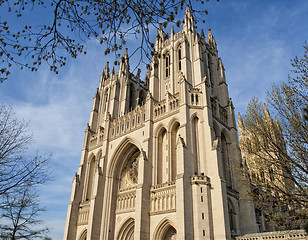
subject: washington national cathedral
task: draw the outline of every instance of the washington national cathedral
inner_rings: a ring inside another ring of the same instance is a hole
[[[136,75],[130,74],[128,54],[126,50],[120,63],[118,72],[109,69],[108,62],[104,69],[93,102],[89,123],[86,127],[80,165],[74,179],[71,197],[68,209],[64,240],[123,240],[208,239],[223,240],[241,234],[258,232],[259,228],[253,203],[244,196],[249,185],[244,185],[236,171],[232,170],[240,167],[242,159],[239,144],[233,104],[229,97],[223,63],[219,57],[215,40],[210,30],[206,34],[196,32],[190,10],[186,8],[182,30],[175,34],[172,27],[168,40],[162,29],[158,30],[155,45],[155,54],[147,71],[144,81],[140,80],[140,70]]]

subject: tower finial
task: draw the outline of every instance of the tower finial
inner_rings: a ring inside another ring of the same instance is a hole
[[[187,34],[190,31],[194,32],[194,21],[192,13],[188,4],[187,3],[184,17],[184,22],[183,27],[184,31],[186,31]]]
[[[129,68],[129,64],[128,51],[126,47],[125,50],[125,51],[121,59],[119,70],[119,73],[122,74],[126,75],[127,74],[128,76]]]
[[[103,79],[108,79],[109,77],[109,63],[108,60],[102,74]]]
[[[238,115],[238,121],[237,119],[238,127],[239,131],[244,130],[245,127],[244,126],[243,120],[239,112]]]
[[[217,45],[215,40],[212,34],[211,29],[208,29],[207,43],[215,49],[217,48]]]

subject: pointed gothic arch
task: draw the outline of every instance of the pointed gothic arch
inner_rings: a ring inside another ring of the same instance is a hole
[[[81,233],[78,239],[79,240],[87,240],[87,229],[84,229]]]
[[[170,56],[171,58],[169,51],[167,51],[162,55],[164,56],[164,60],[165,78],[169,78],[170,76],[171,70],[170,66],[171,64],[171,60]]]
[[[237,232],[237,228],[236,215],[236,210],[232,201],[229,197],[228,199],[228,211],[229,223],[231,234],[233,233],[233,234]]]
[[[125,137],[118,145],[118,146],[114,152],[111,157],[111,160],[107,168],[107,172],[108,176],[112,177],[116,177],[117,174],[119,174],[119,168],[122,161],[123,164],[123,157],[125,157],[125,155],[129,150],[129,149],[133,148],[140,151],[142,149],[140,144],[136,139],[129,137]]]
[[[158,240],[169,240],[176,239],[176,235],[177,233],[175,225],[172,221],[166,218],[159,223],[154,232],[153,239]]]
[[[156,155],[156,162],[155,166],[156,172],[156,183],[158,184],[166,182],[168,180],[168,176],[166,173],[168,166],[168,136],[166,128],[162,127],[161,127],[158,133],[156,140],[156,150],[157,148]]]
[[[222,132],[221,135],[221,149],[220,147],[221,152],[223,176],[226,182],[226,186],[228,187],[232,187],[231,173],[229,155],[229,150],[227,138],[225,132]]]
[[[213,121],[213,132],[214,136],[213,134],[213,140],[214,140],[220,137],[221,134],[220,129],[217,123],[215,122],[217,121]]]
[[[177,170],[177,151],[176,153],[177,145],[177,141],[180,125],[179,121],[175,120],[170,127],[171,142],[170,157],[170,162],[169,166],[170,172],[170,179],[171,181],[175,181],[176,180]]]
[[[109,94],[108,95],[109,91],[109,89],[107,86],[105,90],[104,89],[103,100],[103,109],[102,107],[103,111],[103,112],[107,111],[108,104]]]
[[[135,223],[134,219],[130,217],[130,218],[127,219],[121,226],[116,238],[118,240],[134,240],[134,231]]]
[[[199,116],[194,115],[191,121],[192,125],[192,146],[194,161],[194,171],[196,175],[199,175],[200,173],[200,136],[200,121],[198,117]]]
[[[135,108],[136,104],[135,91],[135,87],[133,83],[132,82],[127,86],[129,86],[128,91],[128,112],[132,111]]]
[[[95,173],[96,159],[94,154],[91,154],[89,158],[90,159],[88,163],[87,170],[88,168],[87,179],[86,190],[85,201],[90,201],[92,198],[93,192],[93,188]]]
[[[136,153],[141,153],[141,148],[139,143],[134,139],[129,137],[125,137],[118,145],[111,157],[110,161],[107,167],[106,175],[107,177],[105,187],[106,191],[108,194],[104,201],[104,207],[105,209],[103,218],[107,219],[101,231],[109,234],[110,239],[114,239],[116,235],[115,230],[110,233],[109,229],[115,229],[115,223],[117,214],[123,210],[128,209],[131,211],[134,211],[134,207],[135,197],[134,193],[126,197],[125,196],[125,201],[124,208],[119,209],[119,203],[122,203],[121,199],[120,192],[121,175],[123,168],[127,167],[127,164]],[[133,187],[138,186],[135,183]]]

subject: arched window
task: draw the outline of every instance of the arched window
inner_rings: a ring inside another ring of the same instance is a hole
[[[134,238],[134,230],[135,224],[134,219],[130,218],[123,224],[120,230],[116,239],[119,240],[133,240]]]
[[[200,129],[199,128],[199,121],[198,117],[194,117],[192,124],[193,140],[193,146],[194,164],[194,170],[195,174],[199,174],[200,172],[200,147],[199,140],[200,142],[199,136],[200,138],[199,133]]]
[[[108,95],[108,88],[107,88],[104,93],[104,100],[103,107],[103,111],[104,113],[107,109]]]
[[[236,233],[236,213],[233,205],[231,201],[229,199],[228,201],[228,209],[229,221],[230,229],[231,233]]]
[[[181,70],[181,59],[182,57],[181,46],[179,46],[178,51],[178,69]]]
[[[138,151],[132,155],[127,161],[127,162],[122,168],[121,175],[120,173],[119,189],[124,189],[136,186],[138,182],[138,169],[140,152]]]
[[[171,130],[171,154],[170,165],[171,173],[170,171],[171,176],[170,180],[173,181],[177,180],[176,179],[177,171],[177,159],[176,144],[179,128],[180,125],[177,121],[173,126]]]
[[[156,165],[157,171],[157,184],[163,183],[167,181],[169,177],[168,170],[168,162],[169,164],[168,157],[168,149],[167,136],[167,132],[165,128],[162,128],[159,133],[158,135],[157,150],[157,167]]]
[[[140,106],[144,104],[144,96],[143,91],[140,91],[139,96],[138,105],[140,105]]]
[[[89,163],[88,168],[89,168],[88,177],[87,190],[86,199],[84,200],[88,201],[91,200],[92,196],[93,188],[94,177],[95,171],[95,157],[92,157]]]
[[[169,53],[166,53],[165,58],[165,75],[167,79],[170,75],[170,57]]]
[[[226,186],[229,187],[233,186],[232,185],[231,180],[231,174],[229,162],[228,149],[227,142],[224,134],[221,134],[221,152],[222,160],[223,176],[226,182]]]
[[[134,106],[133,107],[134,95],[133,97],[134,93],[134,88],[133,84],[130,84],[129,87],[129,97],[128,95],[129,100],[129,104],[128,111],[129,111],[133,110]]]
[[[80,236],[79,239],[80,240],[86,240],[87,238],[87,232],[85,229]]]

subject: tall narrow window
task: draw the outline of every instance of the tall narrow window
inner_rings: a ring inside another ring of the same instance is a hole
[[[132,110],[133,110],[133,102],[134,98],[133,100],[134,95],[133,97],[134,92],[134,88],[133,84],[130,84],[129,87],[129,97],[128,95],[129,99],[129,105],[128,112]]]
[[[173,126],[171,130],[171,157],[170,161],[171,161],[170,165],[171,173],[171,181],[175,181],[176,180],[177,170],[177,166],[176,168],[177,162],[177,153],[176,149],[177,145],[176,145],[178,133],[180,125],[177,121]]]
[[[236,213],[233,205],[229,199],[228,201],[228,207],[229,221],[231,233],[235,233],[237,232],[236,227]]]
[[[166,173],[166,169],[168,169],[168,160],[167,162],[165,161],[169,159],[168,158],[168,150],[166,150],[167,146],[167,132],[165,128],[162,128],[159,133],[158,136],[158,144],[157,166],[157,182],[158,184],[166,182],[168,179],[169,175],[164,173]]]
[[[226,138],[225,137],[223,133],[221,136],[221,147],[222,163],[224,179],[226,180],[226,183],[227,187],[231,187],[232,186],[231,179],[231,174],[229,162],[228,150]]]
[[[182,55],[181,52],[181,47],[179,47],[178,52],[178,69],[181,70],[181,60],[182,56],[180,55]]]
[[[87,201],[91,200],[92,196],[93,188],[93,183],[95,171],[95,157],[93,157],[92,159],[91,157],[90,163],[88,165],[89,170],[88,177],[87,189],[86,200]]]
[[[170,57],[169,53],[167,53],[165,59],[165,66],[166,72],[165,70],[166,74],[166,78],[168,78],[170,75]]]
[[[193,142],[193,146],[194,164],[194,171],[196,175],[200,173],[200,152],[199,146],[200,148],[199,142],[200,144],[199,133],[199,121],[198,117],[194,117],[192,124]]]

